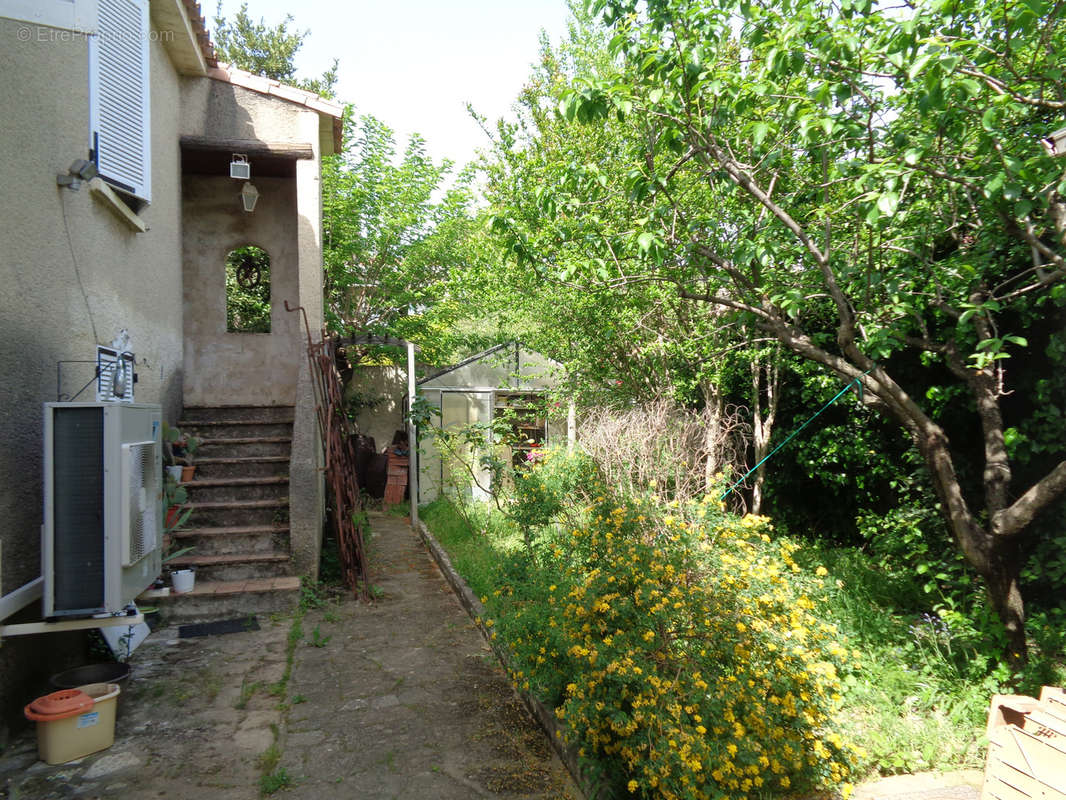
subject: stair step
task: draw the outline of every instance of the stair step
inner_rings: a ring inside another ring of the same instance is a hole
[[[238,553],[199,555],[191,554],[172,559],[167,563],[172,566],[186,566],[197,567],[252,563],[269,563],[286,562],[290,560],[289,554],[272,552],[270,553]]]
[[[260,456],[238,457],[222,457],[196,458],[195,462],[198,466],[203,465],[238,465],[264,463],[288,463],[291,459],[287,456]]]
[[[296,576],[273,577],[226,581],[196,580],[193,591],[155,599],[166,622],[221,619],[247,615],[292,611],[299,601],[300,578]]]
[[[239,535],[262,535],[285,534],[289,532],[288,526],[236,526],[189,528],[172,532],[172,536],[176,538],[209,537],[221,537]]]
[[[232,438],[203,438],[200,446],[217,445],[247,444],[270,443],[286,443],[291,444],[292,437],[234,437]]]
[[[289,505],[288,498],[281,499],[274,498],[270,499],[242,500],[233,500],[187,503],[181,508],[191,509],[194,513],[199,510],[225,510],[258,509],[284,507]]]
[[[290,556],[286,553],[267,550],[262,552],[233,552],[200,554],[192,553],[173,559],[167,564],[176,568],[193,568],[197,570],[197,580],[223,582],[281,577],[289,574]]]
[[[182,483],[181,485],[188,488],[215,487],[240,486],[253,486],[283,484],[289,484],[289,476],[263,476],[265,477],[196,479],[192,481]]]
[[[188,503],[183,507],[192,511],[188,524],[198,528],[209,528],[239,526],[275,526],[281,524],[288,526],[289,499],[286,493],[286,497],[250,500],[225,500]]]
[[[185,596],[212,595],[233,595],[247,593],[299,590],[301,579],[297,576],[282,576],[269,578],[229,581],[197,581],[192,592],[187,592]]]
[[[197,463],[209,462],[216,458],[238,458],[289,457],[291,453],[292,439],[290,435],[277,436],[236,436],[229,438],[207,437],[202,440],[197,456]]]
[[[268,555],[289,550],[289,527],[282,525],[261,524],[263,525],[239,525],[191,528],[173,532],[171,537],[183,546],[194,545],[196,555],[247,555],[251,553]]]
[[[271,423],[292,423],[294,416],[294,406],[186,406],[182,418],[182,423],[193,424],[203,422],[235,422],[247,419],[264,420]]]
[[[184,424],[182,430],[202,440],[229,442],[236,440],[253,439],[259,440],[285,438],[291,437],[293,429],[293,422],[245,421],[237,421],[208,426],[196,422]]]
[[[268,417],[227,420],[180,420],[179,425],[183,430],[185,427],[210,428],[264,425],[276,425],[293,424],[294,419],[273,419]]]
[[[221,456],[196,459],[198,479],[222,480],[232,478],[283,477],[288,477],[290,457],[285,455],[255,455],[244,457]]]

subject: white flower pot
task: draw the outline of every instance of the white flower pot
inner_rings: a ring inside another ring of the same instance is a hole
[[[166,466],[165,468],[168,474],[175,482],[180,483],[182,476],[182,467],[179,465],[175,466]]]
[[[171,576],[173,591],[176,594],[191,592],[193,590],[195,582],[195,570],[191,569],[182,569],[171,572]]]

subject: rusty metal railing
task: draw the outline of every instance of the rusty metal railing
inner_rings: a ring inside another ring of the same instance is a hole
[[[355,595],[365,600],[371,599],[365,539],[368,530],[357,479],[353,429],[344,411],[342,383],[335,364],[334,343],[323,333],[317,343],[312,335],[305,309],[301,306],[291,307],[286,299],[284,306],[288,312],[301,311],[307,338],[307,354],[315,402],[317,422],[325,459],[324,469],[332,506],[332,526],[339,550],[343,580]]]

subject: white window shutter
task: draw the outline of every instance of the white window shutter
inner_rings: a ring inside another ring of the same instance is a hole
[[[90,106],[91,146],[100,175],[110,183],[145,201],[150,201],[151,156],[150,145],[149,27],[148,0],[98,0],[98,35],[90,39]]]

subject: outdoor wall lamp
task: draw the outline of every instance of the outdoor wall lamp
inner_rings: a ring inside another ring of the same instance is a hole
[[[259,190],[249,181],[243,187],[240,193],[240,197],[243,205],[244,211],[249,213],[253,212],[259,197]]]
[[[247,180],[250,179],[250,164],[246,154],[233,153],[230,165],[230,178]]]

